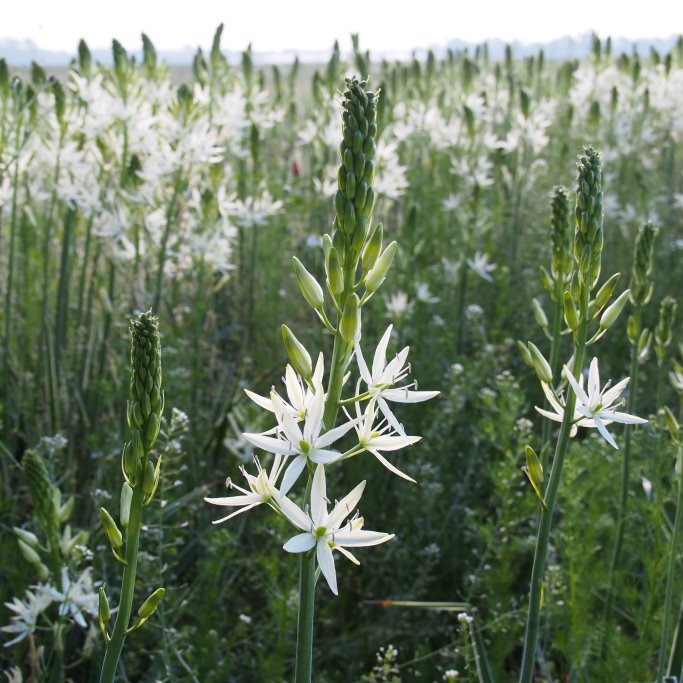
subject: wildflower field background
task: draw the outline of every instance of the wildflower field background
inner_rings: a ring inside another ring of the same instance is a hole
[[[344,77],[356,73],[378,91],[374,223],[383,222],[384,244],[399,243],[386,281],[364,306],[362,345],[369,355],[391,323],[388,360],[407,345],[419,388],[440,391],[439,397],[409,407],[391,404],[398,421],[421,441],[389,460],[418,485],[397,477],[367,454],[328,471],[328,487],[345,492],[367,479],[362,508],[370,527],[396,534],[391,542],[358,554],[361,565],[337,561],[338,597],[321,578],[317,586],[313,680],[332,683],[383,681],[512,681],[519,677],[539,506],[529,445],[548,468],[556,425],[534,410],[547,405],[527,340],[548,357],[556,308],[561,326],[567,313],[553,291],[553,275],[573,248],[552,239],[560,231],[573,241],[577,154],[590,145],[601,153],[604,216],[603,282],[619,271],[615,295],[631,290],[599,348],[601,384],[631,376],[628,409],[648,424],[608,427],[619,449],[581,423],[567,453],[548,552],[534,674],[536,681],[654,681],[662,663],[678,678],[683,666],[683,545],[679,540],[682,457],[677,421],[683,417],[683,338],[675,307],[683,293],[683,39],[667,54],[612,54],[611,43],[595,38],[592,54],[582,60],[490,59],[486,49],[405,63],[377,63],[354,36],[354,53],[345,61],[336,46],[329,63],[315,70],[298,66],[259,68],[247,50],[239,66],[230,66],[220,51],[220,28],[209,53],[198,53],[188,78],[174,79],[145,37],[143,58],[136,61],[114,42],[112,67],[95,64],[84,42],[69,71],[55,79],[37,64],[21,79],[0,59],[0,640],[0,669],[10,681],[97,681],[105,648],[98,624],[98,587],[117,605],[122,573],[100,519],[100,507],[118,512],[130,373],[129,320],[149,308],[160,321],[165,407],[154,452],[164,462],[143,521],[134,609],[161,585],[165,596],[144,627],[127,638],[117,681],[281,682],[292,678],[296,645],[299,564],[281,548],[292,534],[284,519],[257,510],[213,526],[224,513],[203,498],[226,496],[225,482],[257,455],[267,469],[272,457],[244,437],[271,429],[270,416],[243,391],[268,396],[273,385],[280,394],[287,355],[280,327],[285,322],[313,357],[331,353],[332,340],[300,293],[291,257],[324,283],[323,237],[335,218]],[[556,185],[564,187],[569,214],[553,211]],[[560,362],[571,354],[571,335],[561,335]]]

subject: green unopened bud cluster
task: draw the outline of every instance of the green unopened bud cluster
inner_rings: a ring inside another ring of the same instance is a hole
[[[655,331],[655,348],[659,365],[663,363],[666,349],[671,343],[673,336],[673,329],[675,321],[677,309],[677,302],[672,296],[665,296],[660,305],[658,322]]]
[[[554,187],[551,203],[551,242],[552,246],[551,271],[553,279],[559,279],[563,281],[571,271],[572,267],[571,248],[571,234],[569,226],[569,202],[567,192],[564,187]]]
[[[631,301],[635,306],[644,306],[651,300],[653,289],[653,284],[650,277],[652,272],[654,251],[654,241],[659,231],[649,221],[638,230],[635,242],[631,281],[630,285]]]
[[[601,262],[601,254],[604,240],[603,227],[603,213],[602,174],[600,156],[596,151],[589,147],[578,157],[577,168],[577,181],[575,215],[576,225],[574,247],[574,256],[579,268],[579,272],[582,279],[591,288],[596,284],[600,274]]]
[[[158,319],[149,313],[143,313],[138,318],[131,321],[131,363],[133,367],[130,385],[130,400],[128,406],[128,424],[133,436],[138,429],[145,452],[153,448],[159,432],[160,420],[164,405],[162,389],[161,350],[158,326]]]
[[[335,225],[346,237],[347,246],[360,253],[366,238],[368,224],[371,218],[375,198],[373,184],[375,173],[376,139],[377,129],[376,120],[378,95],[371,91],[366,90],[367,83],[354,77],[346,79],[346,89],[343,94],[343,137],[340,147],[340,164],[338,172],[338,188],[335,198],[336,218]]]

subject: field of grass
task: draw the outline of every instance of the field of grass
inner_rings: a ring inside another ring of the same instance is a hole
[[[38,64],[19,77],[0,59],[0,651],[0,669],[9,681],[387,682],[681,682],[683,666],[683,345],[677,303],[683,294],[683,38],[669,54],[613,54],[608,40],[583,61],[490,60],[486,50],[406,63],[376,63],[358,42],[348,63],[336,51],[322,67],[256,68],[247,51],[239,68],[230,66],[220,51],[220,30],[212,47],[180,78],[159,61],[149,40],[138,64],[115,42],[112,68],[94,64],[83,42],[71,68],[52,79]]]

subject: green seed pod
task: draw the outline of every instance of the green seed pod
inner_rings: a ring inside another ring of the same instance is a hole
[[[130,510],[133,494],[133,488],[125,481],[122,486],[120,498],[120,520],[122,528],[127,528],[130,516]]]
[[[312,364],[310,355],[305,348],[299,341],[288,327],[282,324],[282,333],[283,341],[293,368],[294,368],[299,375],[306,379],[310,379],[312,374]]]
[[[142,489],[143,487],[143,493],[148,496],[152,493],[154,489],[155,477],[154,478],[155,469],[153,463],[149,459],[146,464],[143,480]]]
[[[138,611],[138,615],[145,620],[152,616],[157,609],[165,592],[165,588],[160,588],[156,590],[143,602]]]
[[[322,307],[324,302],[323,290],[317,281],[305,267],[297,257],[293,257],[294,269],[298,282],[302,294],[312,308],[317,309]]]
[[[100,516],[103,527],[112,548],[117,549],[123,546],[123,538],[121,532],[113,519],[104,507],[100,507]]]
[[[360,319],[360,309],[358,296],[354,294],[347,299],[339,326],[339,331],[342,339],[351,345],[355,343],[357,337],[360,333],[361,328]]]
[[[393,240],[386,248],[376,262],[372,269],[367,274],[365,280],[365,287],[370,292],[374,292],[381,286],[390,268],[397,249],[397,242]]]
[[[383,223],[378,223],[373,231],[364,248],[362,253],[361,260],[362,267],[365,272],[369,272],[375,264],[382,248],[383,234]]]

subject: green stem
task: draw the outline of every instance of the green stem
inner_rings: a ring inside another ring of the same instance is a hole
[[[667,676],[678,676],[679,680],[683,680],[683,600],[680,607],[678,619],[673,639],[671,654],[667,669]]]
[[[549,481],[544,497],[546,508],[540,511],[538,534],[532,569],[530,588],[530,599],[525,634],[522,664],[519,683],[532,683],[540,619],[543,577],[545,570],[553,514],[556,502],[564,461],[568,448],[576,402],[576,394],[572,391],[568,391],[563,420],[553,460]],[[574,376],[578,378],[582,371],[587,335],[589,289],[588,285],[583,285],[581,293],[580,312],[580,323],[575,340]]]
[[[563,273],[558,273],[555,282],[555,290],[554,294],[555,304],[551,333],[551,341],[549,362],[553,378],[558,377],[559,352],[561,337],[561,330],[563,318]],[[549,449],[548,445],[550,440],[552,425],[550,420],[544,420],[542,426],[542,438],[541,443],[544,450],[543,459],[543,465],[544,471],[548,469],[549,453]],[[546,409],[549,404],[546,398]]]
[[[628,501],[628,491],[630,476],[630,452],[632,425],[626,424],[624,432],[624,445],[622,467],[622,483],[616,535],[608,578],[608,586],[604,614],[605,631],[602,646],[603,655],[606,653],[611,633],[610,623],[612,614],[616,572],[620,563],[625,533],[625,524]],[[630,390],[627,405],[627,413],[634,414],[635,400],[638,382],[639,360],[638,342],[641,330],[641,306],[636,306],[633,314],[634,324],[631,359],[630,378]]]
[[[160,247],[158,259],[158,266],[156,286],[152,309],[157,314],[159,310],[164,276],[164,269],[167,252],[167,247],[171,232],[171,228],[173,224],[180,187],[181,171],[179,170],[175,178],[173,192],[167,211],[166,216],[165,226]]]
[[[316,561],[315,549],[301,555],[300,560],[299,607],[297,626],[297,638],[295,676],[295,683],[310,683],[312,678],[312,657],[315,587]],[[309,471],[308,483],[306,488],[305,501],[309,503],[312,484],[312,477]]]
[[[677,457],[678,492],[674,525],[671,538],[671,548],[667,573],[667,577],[664,610],[664,617],[661,636],[656,683],[660,683],[663,679],[672,613],[674,586],[674,579],[676,572],[678,539],[683,525],[683,447],[679,447]]]
[[[112,635],[107,647],[100,678],[100,683],[113,683],[118,662],[121,654],[132,609],[138,557],[139,535],[141,524],[143,496],[141,476],[134,489],[131,504],[129,523],[126,539],[125,565],[119,607]],[[144,472],[146,461],[146,456],[141,470]]]

